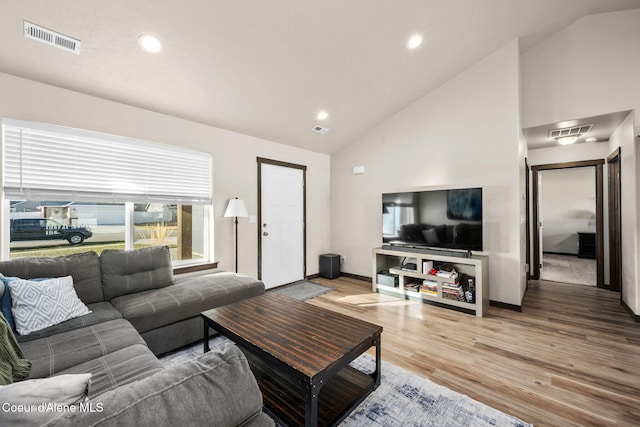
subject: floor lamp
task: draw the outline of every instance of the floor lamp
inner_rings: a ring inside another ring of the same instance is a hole
[[[243,200],[237,198],[230,199],[225,212],[224,217],[234,217],[235,221],[235,272],[238,273],[238,217],[248,217],[247,209]]]

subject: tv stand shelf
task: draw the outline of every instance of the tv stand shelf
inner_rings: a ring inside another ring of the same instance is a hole
[[[425,302],[433,302],[440,305],[456,307],[472,313],[479,317],[483,316],[488,308],[489,304],[488,277],[488,256],[475,255],[465,258],[413,251],[409,247],[405,250],[374,248],[373,253],[373,264],[372,287],[373,291]],[[454,279],[422,273],[423,261],[444,262],[452,264],[456,271],[474,278],[475,286],[475,299],[473,303],[444,298],[443,289],[449,283],[453,283]],[[431,294],[409,290],[405,290],[404,285],[411,280],[425,280],[437,283],[437,294]],[[398,277],[397,287],[378,283],[377,274],[383,269]],[[416,259],[417,271],[411,271],[402,268],[402,262],[404,258]]]

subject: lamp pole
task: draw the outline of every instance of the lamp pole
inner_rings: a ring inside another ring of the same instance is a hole
[[[243,200],[237,198],[231,199],[230,198],[227,208],[225,212],[224,217],[233,217],[235,225],[235,272],[238,273],[238,217],[248,217],[247,209]]]
[[[235,268],[235,272],[238,273],[238,217],[236,216],[234,217],[235,221]]]

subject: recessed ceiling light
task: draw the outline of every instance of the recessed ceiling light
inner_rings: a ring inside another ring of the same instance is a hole
[[[407,47],[410,50],[416,49],[418,47],[422,44],[423,39],[422,35],[418,34],[414,35],[408,40]]]
[[[561,145],[569,145],[574,143],[577,141],[578,137],[577,135],[573,135],[569,136],[566,136],[557,138],[557,142]]]
[[[326,120],[328,117],[329,116],[327,112],[325,111],[322,111],[318,112],[317,116],[316,116],[318,120]]]
[[[151,35],[143,35],[138,38],[138,43],[141,48],[147,52],[152,53],[159,53],[162,49],[162,45],[160,41],[155,37]]]

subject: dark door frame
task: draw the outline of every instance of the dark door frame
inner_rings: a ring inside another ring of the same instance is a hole
[[[530,166],[526,157],[525,160],[525,205],[526,227],[525,241],[526,245],[526,278],[528,283],[532,276],[531,247],[530,212]]]
[[[619,147],[607,157],[608,201],[609,229],[609,254],[610,290],[620,292],[622,301],[622,255],[621,240],[622,232],[621,228],[622,224],[621,219],[621,164],[620,160],[621,152],[621,148]]]
[[[539,215],[539,172],[544,170],[565,169],[578,167],[595,166],[596,202],[596,249],[597,271],[597,287],[604,288],[604,265],[603,206],[603,166],[605,161],[601,159],[592,160],[550,164],[532,166],[532,182],[533,218],[532,223],[535,231],[533,234],[533,265],[531,278],[535,280],[540,280],[540,253],[539,224],[540,220]]]
[[[261,180],[262,164],[268,164],[283,167],[302,170],[303,177],[303,278],[307,277],[306,261],[307,253],[306,216],[307,211],[306,206],[306,174],[307,166],[271,159],[257,157],[257,175],[258,199],[257,203],[258,209],[258,225],[257,229],[258,245],[258,279],[261,280],[262,276],[262,218],[262,184]]]

